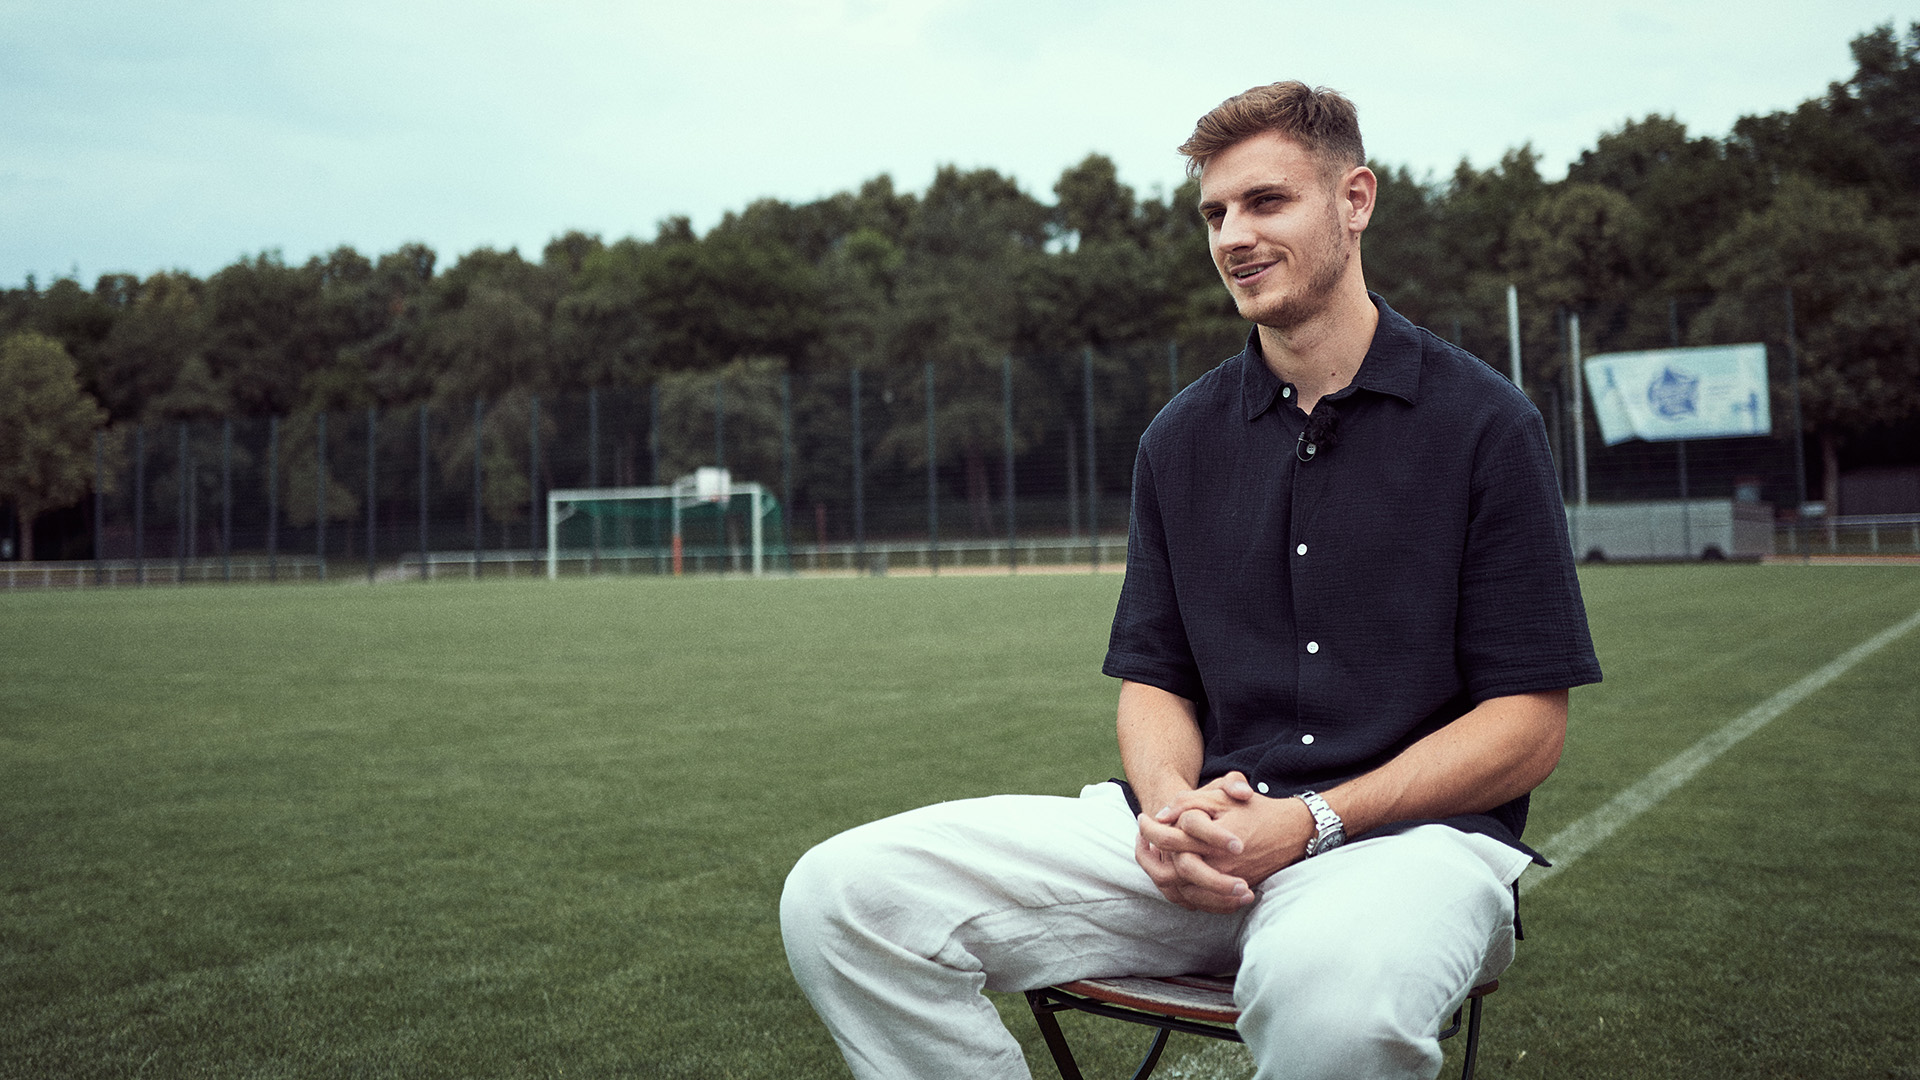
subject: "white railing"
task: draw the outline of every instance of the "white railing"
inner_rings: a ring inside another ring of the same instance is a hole
[[[1785,522],[1775,526],[1775,555],[1834,555],[1838,554],[1867,555],[1920,553],[1920,514],[1896,514],[1892,515],[1844,515],[1829,519],[1805,519],[1795,522]]]
[[[1006,539],[944,541],[936,547],[924,540],[794,546],[789,552],[768,551],[765,563],[770,574],[871,574],[1086,569],[1120,570],[1124,564],[1126,540],[1123,533],[1098,537],[1017,539],[1010,547]],[[236,555],[229,558],[86,560],[0,563],[0,590],[284,583],[365,583],[369,578],[364,560],[330,559],[324,566],[313,556]],[[408,554],[376,564],[375,582],[546,575],[549,555],[542,550],[451,550]],[[669,547],[604,547],[597,553],[583,549],[565,549],[553,559],[562,574],[667,575],[673,571]],[[751,574],[751,552],[742,549],[688,548],[682,553],[683,572],[695,575]]]

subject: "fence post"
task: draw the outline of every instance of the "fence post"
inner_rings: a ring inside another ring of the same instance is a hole
[[[93,520],[92,524],[95,585],[102,584],[104,579],[104,563],[103,548],[104,532],[103,525],[104,503],[103,489],[104,485],[104,431],[95,430],[94,442]]]
[[[861,370],[857,366],[850,371],[853,504],[855,551],[855,571],[864,572],[866,568],[864,536],[864,488],[861,411]]]
[[[428,489],[429,449],[428,422],[428,406],[423,402],[418,408],[418,472],[417,477],[418,499],[418,539],[420,559],[420,576],[422,580],[429,580]]]
[[[715,436],[715,466],[724,469],[726,465],[725,452],[725,438],[724,378],[722,374],[716,374],[714,382]]]
[[[649,384],[649,410],[648,433],[649,469],[649,484],[655,486],[660,485],[659,395],[658,381]]]
[[[597,387],[590,387],[588,394],[589,428],[588,441],[588,488],[599,488],[599,401]],[[599,514],[592,514],[590,524],[591,532],[590,573],[598,574],[601,552],[601,520]]]
[[[1017,530],[1016,523],[1012,378],[1012,358],[1010,354],[1003,354],[1003,429],[1005,462],[1004,475],[1008,545],[1008,566],[1010,574],[1017,572]]]
[[[536,560],[540,557],[540,541],[542,502],[539,481],[540,423],[539,395],[532,395],[530,407],[529,447],[529,558]]]
[[[370,405],[367,410],[367,482],[364,512],[366,516],[366,556],[368,564],[368,584],[376,582],[376,555],[377,458],[376,436],[378,415],[376,406]]]
[[[1080,431],[1077,423],[1070,419],[1066,422],[1066,455],[1065,459],[1068,494],[1067,502],[1070,540],[1076,544],[1081,540],[1080,513],[1082,486],[1079,479],[1079,455]]]
[[[790,519],[793,512],[793,462],[794,452],[791,399],[791,372],[783,371],[781,376],[782,508],[781,518],[782,532],[781,542],[787,554],[787,568],[790,573],[793,569],[792,560],[792,532]]]
[[[221,544],[223,581],[231,583],[232,578],[232,483],[231,454],[233,425],[232,417],[223,418],[221,466],[222,507]]]
[[[483,545],[482,496],[482,464],[484,405],[483,398],[476,396],[473,405],[472,470],[472,520],[473,530],[472,577],[480,577]]]
[[[327,497],[328,475],[326,464],[327,412],[323,410],[316,415],[316,431],[315,438],[316,460],[315,470],[316,482],[316,550],[318,579],[323,582],[327,580],[326,545],[327,523]]]
[[[176,503],[176,586],[184,584],[186,576],[189,520],[188,505],[188,489],[191,482],[188,466],[188,426],[184,420],[177,424],[177,449],[178,459],[176,465],[178,487]]]
[[[268,513],[267,536],[269,582],[277,582],[278,508],[279,416],[270,416],[269,421],[268,483]]]
[[[1091,569],[1097,572],[1100,566],[1100,528],[1093,373],[1093,350],[1088,345],[1083,351],[1083,368],[1085,407],[1087,492],[1088,500],[1089,534],[1091,541]]]
[[[1790,394],[1792,402],[1793,421],[1792,444],[1793,448],[1797,502],[1794,509],[1794,520],[1799,521],[1807,500],[1804,435],[1796,334],[1794,296],[1792,286],[1784,289],[1784,300],[1786,320],[1786,343],[1789,367]]]
[[[145,469],[145,447],[144,424],[138,424],[136,430],[135,518],[134,539],[136,570],[136,585],[146,584],[146,573],[144,553]]]
[[[938,507],[938,489],[935,367],[932,361],[926,361],[925,367],[927,484],[928,496],[928,527],[931,552],[931,573],[937,577],[940,563],[940,541]]]

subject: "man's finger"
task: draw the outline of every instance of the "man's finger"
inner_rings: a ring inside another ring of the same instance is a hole
[[[1236,769],[1225,774],[1212,783],[1219,791],[1238,802],[1249,802],[1256,792],[1244,774]]]
[[[1180,816],[1175,824],[1180,831],[1210,847],[1236,855],[1243,851],[1244,845],[1238,835],[1204,811],[1190,810]]]
[[[1174,854],[1171,860],[1172,866],[1183,883],[1223,897],[1235,898],[1250,894],[1250,890],[1244,879],[1222,873],[1197,854],[1183,852]]]
[[[1162,824],[1142,815],[1139,820],[1140,835],[1153,849],[1170,854],[1177,852],[1205,852],[1219,850],[1191,835],[1176,825]]]

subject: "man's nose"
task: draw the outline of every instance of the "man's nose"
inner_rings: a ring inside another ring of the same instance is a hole
[[[1224,251],[1240,250],[1252,245],[1255,240],[1246,215],[1238,213],[1232,209],[1228,209],[1221,217],[1218,231],[1215,237],[1215,246]]]

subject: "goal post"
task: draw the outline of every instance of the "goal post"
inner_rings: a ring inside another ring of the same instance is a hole
[[[597,558],[652,558],[680,573],[686,556],[701,560],[746,557],[752,576],[765,576],[768,549],[785,554],[779,504],[761,484],[733,482],[725,470],[704,468],[669,485],[551,490],[547,498],[547,576],[557,579],[561,558],[581,558],[586,552]]]

